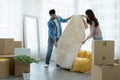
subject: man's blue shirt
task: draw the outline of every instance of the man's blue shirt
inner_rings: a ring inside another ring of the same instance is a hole
[[[50,20],[48,22],[48,37],[52,39],[56,39],[57,37],[57,27],[54,21],[50,18]],[[56,18],[58,22],[59,25],[60,37],[62,33],[62,29],[61,22],[63,22],[63,23],[68,21],[68,18],[64,19],[62,17],[58,16],[56,16]]]

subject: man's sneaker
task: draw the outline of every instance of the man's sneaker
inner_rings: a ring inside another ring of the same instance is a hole
[[[60,67],[57,63],[56,66],[56,67]]]
[[[50,65],[46,64],[45,63],[44,68],[48,68],[48,66]]]

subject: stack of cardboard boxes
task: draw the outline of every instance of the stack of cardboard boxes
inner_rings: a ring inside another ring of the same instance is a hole
[[[14,48],[22,48],[22,41],[14,41],[14,39],[13,38],[0,38],[0,58],[5,58],[9,60],[9,74],[14,74],[14,61],[13,61],[13,57],[14,57]],[[2,68],[5,68],[5,66],[2,67]],[[0,68],[1,68],[1,67]]]
[[[103,41],[95,40],[94,42],[93,40],[92,49],[93,54],[92,58],[91,73],[91,80],[120,80],[120,66],[119,64],[115,64],[118,63],[119,63],[118,59],[116,60],[114,61],[114,41],[107,41],[109,40]],[[116,63],[115,62],[116,61]]]

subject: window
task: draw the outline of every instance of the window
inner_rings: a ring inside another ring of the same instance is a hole
[[[41,21],[40,26],[40,34],[41,32],[40,37],[40,45],[41,59],[45,59],[44,58],[47,48],[48,33],[48,28],[47,23],[50,18],[49,14],[49,10],[51,9],[55,9],[56,10],[56,14],[59,15],[64,18],[67,18],[71,16],[75,13],[74,10],[75,12],[75,7],[74,0],[70,0],[66,2],[65,0],[45,0],[47,1],[43,0],[44,2],[43,1],[44,6],[43,4],[42,16],[39,18],[43,20]],[[62,25],[62,29],[64,32],[65,27],[67,24],[68,23],[64,23],[60,25]]]
[[[119,31],[118,20],[119,16],[118,18],[118,10],[119,12],[118,7],[118,2],[119,4],[118,0],[108,0],[110,1],[104,0],[79,0],[78,5],[79,9],[78,9],[79,11],[78,12],[83,14],[88,9],[92,9],[94,12],[96,16],[99,21],[101,29],[102,29],[103,39],[106,40],[114,40],[115,42],[115,52],[117,52],[119,51],[119,47],[120,47],[118,43],[119,43],[118,41],[118,37],[117,39]],[[84,45],[84,49],[88,48],[88,50],[91,50],[91,40],[89,40],[86,44],[88,45]],[[89,46],[88,44],[89,42]],[[117,54],[119,53],[115,53]]]

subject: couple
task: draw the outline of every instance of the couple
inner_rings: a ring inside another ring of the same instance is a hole
[[[45,65],[44,67],[47,68],[49,67],[51,55],[52,53],[53,48],[54,44],[56,48],[57,46],[57,42],[59,39],[62,33],[61,21],[62,22],[66,22],[71,19],[72,16],[68,18],[64,19],[61,17],[56,15],[56,13],[54,9],[53,9],[49,11],[50,19],[48,22],[48,44],[46,56]],[[90,26],[90,34],[85,38],[86,39],[82,41],[83,45],[88,39],[90,39],[92,36],[94,40],[102,40],[102,33],[100,28],[99,23],[97,19],[94,14],[94,13],[91,9],[87,9],[89,10],[86,10],[85,14],[87,15],[82,15],[80,16],[85,17],[87,22]]]

